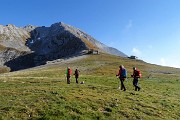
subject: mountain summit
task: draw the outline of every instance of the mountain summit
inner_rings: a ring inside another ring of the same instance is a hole
[[[26,67],[37,66],[35,65],[43,64],[47,61],[71,56],[75,55],[79,55],[88,50],[95,50],[101,52],[115,55],[124,57],[128,57],[125,54],[112,47],[109,47],[98,41],[89,35],[79,29],[61,22],[53,24],[49,27],[42,26],[40,27],[34,26],[32,25],[28,25],[22,28],[20,28],[10,24],[5,26],[0,25],[0,64],[1,66],[5,64],[5,65],[9,66],[13,69],[18,69]]]
[[[99,50],[101,52],[105,52],[111,54],[126,57],[128,56],[114,48],[109,47],[98,41],[94,39],[94,38],[87,34],[82,31],[81,30],[66,24],[60,22],[58,23],[53,24],[49,27],[36,27],[35,29],[31,30],[31,38],[28,40],[26,45],[32,50],[36,52],[38,54],[52,54],[50,53],[55,52],[61,57],[63,57],[69,55],[78,53],[82,51],[82,50],[93,49]],[[28,30],[26,26],[26,30]],[[33,26],[30,27],[34,28]]]

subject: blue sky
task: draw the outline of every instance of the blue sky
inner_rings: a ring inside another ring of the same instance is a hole
[[[141,59],[145,61],[150,63],[168,66],[176,67],[180,67],[180,6],[180,0],[0,0],[1,4],[0,13],[0,24],[4,25],[9,24],[13,24],[19,27],[22,27],[28,24],[39,26],[49,26],[52,24],[60,21],[78,28],[89,34],[106,45],[114,47],[118,49],[128,55],[136,55]]]

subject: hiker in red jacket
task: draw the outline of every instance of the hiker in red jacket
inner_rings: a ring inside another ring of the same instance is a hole
[[[70,78],[72,73],[72,69],[71,71],[70,67],[67,67],[66,74],[67,80],[67,84],[70,84]]]
[[[122,90],[126,91],[125,84],[124,86],[124,81],[127,75],[125,74],[127,74],[126,71],[126,70],[123,65],[120,65],[119,68],[120,68],[118,74],[115,76],[118,76],[120,80],[121,84],[121,90]]]
[[[135,88],[135,91],[139,90],[138,91],[141,89],[138,85],[138,81],[141,76],[141,74],[139,70],[138,71],[136,67],[133,67],[133,75],[130,76],[134,78],[133,80],[133,84]]]
[[[76,68],[74,75],[75,75],[76,83],[78,84],[79,72],[81,72],[77,69]]]

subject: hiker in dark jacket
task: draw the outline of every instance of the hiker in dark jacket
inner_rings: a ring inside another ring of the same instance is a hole
[[[118,74],[115,76],[118,76],[120,80],[121,84],[121,90],[127,91],[126,90],[124,83],[126,76],[126,70],[123,65],[120,65],[119,68],[120,68]]]
[[[66,74],[67,80],[67,84],[70,84],[70,78],[72,73],[72,69],[71,71],[70,67],[67,67]]]
[[[78,84],[79,72],[81,72],[77,69],[76,68],[74,75],[75,75],[76,83]]]
[[[141,89],[138,85],[138,81],[141,76],[140,73],[139,69],[138,71],[136,67],[133,67],[133,75],[130,76],[134,78],[133,80],[133,84],[135,88],[135,91],[139,90],[138,91]]]

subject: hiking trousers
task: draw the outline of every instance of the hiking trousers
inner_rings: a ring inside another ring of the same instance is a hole
[[[78,77],[75,77],[76,81],[77,85],[78,83]]]
[[[127,91],[126,90],[124,83],[125,79],[124,78],[120,78],[121,86],[121,90]]]
[[[138,90],[139,92],[140,88],[138,85],[138,78],[134,78],[133,80],[133,84],[135,88],[135,92],[136,91]]]
[[[67,79],[67,84],[70,84],[70,76],[68,74]]]

